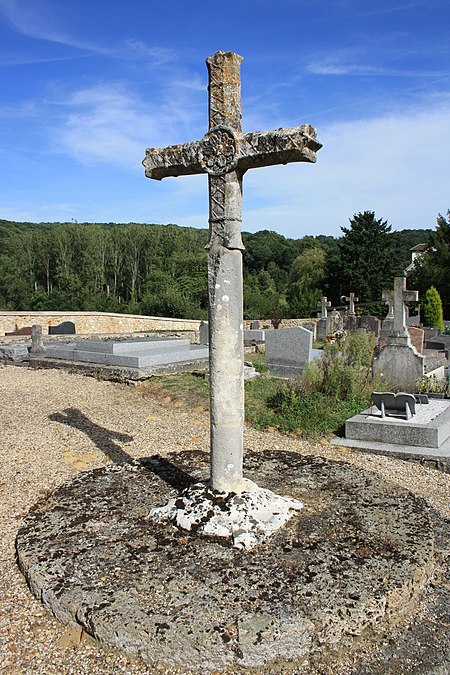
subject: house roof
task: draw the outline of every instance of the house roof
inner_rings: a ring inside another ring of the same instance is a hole
[[[429,245],[426,243],[419,243],[410,249],[411,252],[423,252],[428,249]]]

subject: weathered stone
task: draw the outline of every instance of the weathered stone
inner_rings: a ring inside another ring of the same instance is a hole
[[[199,343],[205,345],[209,344],[209,327],[208,322],[204,322],[202,321],[199,327]]]
[[[242,181],[244,173],[250,168],[295,162],[315,162],[315,154],[321,147],[313,127],[306,125],[293,128],[243,134],[240,85],[240,65],[242,57],[232,52],[219,51],[206,60],[209,74],[209,130],[201,141],[162,148],[148,148],[143,163],[147,177],[159,180],[168,176],[207,173],[209,181],[209,221],[210,233],[208,246],[209,343],[210,347],[211,487],[221,492],[240,491],[244,484],[242,472],[243,452],[244,397],[243,378],[243,309],[241,224],[242,218]]]
[[[352,292],[348,295],[350,296],[344,296],[346,295],[341,296],[341,301],[347,302],[349,303],[348,310],[348,316],[352,317],[356,315],[355,310],[355,302],[359,302],[359,298],[354,295],[356,294]]]
[[[393,313],[392,319],[389,314],[383,325],[383,330],[387,320],[389,328],[389,334],[387,343],[381,349],[374,359],[373,364],[373,372],[394,391],[415,392],[425,371],[425,358],[412,346],[406,323],[405,301],[418,301],[418,291],[406,291],[406,277],[396,277],[394,281],[394,291],[383,291],[383,300],[390,303]]]
[[[30,352],[30,356],[39,356],[44,353],[44,349],[42,328],[40,325],[36,324],[32,326],[32,344]]]
[[[24,344],[14,344],[10,345],[0,345],[0,358],[8,361],[19,362],[25,360],[29,358],[29,352],[28,347]]]
[[[115,466],[82,473],[39,502],[26,518],[17,538],[17,557],[32,591],[61,621],[82,625],[86,632],[105,643],[139,655],[155,670],[157,664],[196,672],[222,669],[255,668],[262,673],[278,671],[281,663],[294,668],[308,659],[310,672],[319,672],[331,649],[334,667],[342,654],[351,655],[364,637],[368,651],[410,633],[400,625],[422,602],[422,593],[434,571],[434,533],[426,503],[404,490],[350,464],[284,452],[247,453],[245,474],[260,485],[304,502],[304,508],[266,542],[251,551],[239,550],[195,533],[181,531],[169,523],[151,523],[145,514],[172,499],[184,488],[208,477],[208,454],[188,452],[147,459],[136,465]]]

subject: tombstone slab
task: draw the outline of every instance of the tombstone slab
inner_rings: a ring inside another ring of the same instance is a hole
[[[299,376],[303,371],[305,367],[312,359],[312,350],[313,336],[312,332],[302,327],[294,327],[290,328],[267,331],[265,333],[266,357],[266,365],[272,375],[289,378],[293,378]]]

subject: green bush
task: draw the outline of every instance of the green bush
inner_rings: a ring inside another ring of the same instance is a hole
[[[368,407],[374,386],[371,369],[375,339],[373,335],[363,331],[358,331],[324,346],[324,353],[320,360],[308,365],[300,378],[282,383],[275,394],[267,403],[275,415],[277,428],[283,431],[298,431],[304,435],[329,433],[337,430],[348,417]]]
[[[424,322],[427,327],[444,329],[443,316],[443,310],[441,298],[437,289],[432,285],[426,292],[424,307]]]

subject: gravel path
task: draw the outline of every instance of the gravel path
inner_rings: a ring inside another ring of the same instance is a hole
[[[209,440],[208,415],[201,407],[192,409],[180,402],[145,397],[143,388],[108,382],[55,370],[29,370],[24,367],[0,366],[1,433],[0,438],[0,519],[2,535],[0,545],[0,672],[23,674],[84,674],[149,673],[160,672],[119,653],[105,650],[84,635],[63,626],[44,611],[30,593],[15,563],[14,540],[23,517],[38,498],[83,470],[88,470],[114,462],[184,449],[207,449]],[[308,454],[315,454],[352,463],[406,488],[425,499],[443,516],[450,517],[450,475],[407,462],[359,453],[351,450],[332,446],[326,441],[312,443],[293,439],[276,433],[263,433],[247,428],[244,447],[250,450],[283,449]]]

